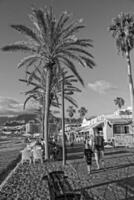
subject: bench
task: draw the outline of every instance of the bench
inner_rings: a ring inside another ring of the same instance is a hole
[[[64,175],[64,172],[62,171],[54,171],[48,174],[48,175],[43,177],[43,179],[47,180],[48,182],[49,189],[50,195],[50,199],[53,200],[80,200],[81,195],[79,193],[75,193],[72,188],[68,181],[68,177]]]

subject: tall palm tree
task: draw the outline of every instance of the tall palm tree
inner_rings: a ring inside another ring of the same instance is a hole
[[[117,16],[117,17],[113,19],[111,24],[109,28],[110,32],[112,32],[112,35],[116,42],[116,45],[119,52],[123,52],[122,53],[125,57],[127,62],[128,78],[129,84],[130,96],[132,111],[132,120],[134,123],[134,88],[132,74],[132,69],[130,55],[131,50],[133,50],[134,46],[134,15],[122,13]]]
[[[84,84],[76,68],[76,62],[81,66],[86,67],[93,68],[95,65],[93,61],[93,57],[89,51],[92,46],[92,42],[90,39],[80,38],[80,39],[76,37],[76,33],[86,26],[82,25],[80,20],[69,24],[70,20],[70,16],[67,12],[63,12],[57,21],[56,18],[51,7],[44,10],[40,9],[33,9],[32,14],[30,17],[34,25],[33,29],[23,25],[11,25],[12,28],[27,36],[27,40],[17,42],[13,44],[5,46],[1,49],[4,51],[19,51],[29,53],[29,56],[24,57],[24,59],[20,62],[18,66],[19,68],[23,66],[27,69],[34,65],[35,68],[31,70],[36,71],[39,66],[45,68],[46,72],[46,79],[45,112],[45,118],[44,122],[45,126],[45,139],[46,143],[45,148],[45,158],[47,159],[49,158],[48,149],[48,127],[49,105],[50,107],[49,100],[51,84],[51,79],[53,72],[53,67],[60,67],[62,65],[66,66],[68,69],[72,71],[74,75],[78,78],[81,83]]]
[[[122,97],[116,97],[116,99],[114,99],[115,106],[116,104],[118,106],[119,110],[122,108],[123,105],[124,107],[125,101]]]

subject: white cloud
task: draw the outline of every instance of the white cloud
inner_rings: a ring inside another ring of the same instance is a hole
[[[32,106],[30,103],[26,108],[26,110],[23,110],[23,103],[21,103],[14,99],[9,97],[0,97],[0,115],[16,115],[26,112],[31,112],[37,108],[34,103],[33,105],[32,103]]]
[[[88,87],[94,91],[99,93],[102,94],[106,93],[108,91],[117,89],[117,87],[111,84],[111,83],[104,80],[97,80],[99,81],[95,81],[94,83],[88,83]]]

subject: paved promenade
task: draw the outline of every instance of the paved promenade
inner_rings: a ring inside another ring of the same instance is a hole
[[[110,149],[110,153],[106,152],[105,157],[105,169],[96,170],[96,165],[93,157],[93,161],[92,171],[91,175],[88,175],[86,165],[84,158],[69,160],[67,160],[67,165],[63,167],[62,165],[62,161],[49,161],[42,164],[38,163],[29,165],[28,163],[23,164],[19,164],[17,168],[12,175],[1,189],[0,194],[0,200],[12,200],[16,199],[21,200],[50,200],[50,193],[48,189],[48,183],[41,178],[50,172],[59,170],[63,170],[69,181],[74,191],[82,193],[82,197],[81,200],[134,200],[134,150],[122,150],[118,152],[113,152]]]
[[[76,173],[77,179],[77,181],[73,182],[72,183],[73,186],[75,191],[80,191],[82,187],[83,195],[86,196],[88,200],[88,198],[91,197],[95,199],[108,200],[134,200],[134,155],[133,151],[128,153],[124,153],[108,155],[105,156],[105,167],[104,169],[96,170],[96,166],[95,161],[93,161],[92,172],[89,176],[87,173],[86,164],[84,159],[74,160],[76,161],[70,161],[73,167],[73,169]]]

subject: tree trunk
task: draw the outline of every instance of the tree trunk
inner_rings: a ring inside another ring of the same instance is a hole
[[[63,136],[62,137],[62,141],[63,155],[63,167],[66,163],[66,159],[65,144],[65,123],[64,108],[64,76],[63,74],[62,87],[62,132]]]
[[[46,92],[44,89],[42,99],[41,101],[42,107],[41,113],[42,123],[41,122],[42,128],[41,126],[42,132],[42,137],[44,141],[45,137],[44,126],[45,112],[45,92]],[[41,72],[41,85],[43,88],[44,82],[44,70],[42,67]]]
[[[132,70],[130,58],[130,53],[128,52],[126,52],[126,58],[128,66],[128,75],[129,85],[130,95],[130,99],[132,110],[132,121],[134,124],[134,89],[132,75]]]
[[[49,118],[49,109],[50,105],[49,100],[50,96],[51,80],[51,67],[48,66],[47,68],[46,83],[46,88],[45,103],[45,116],[44,123],[45,139],[45,160],[49,159],[49,155],[48,140],[48,134]]]
[[[42,134],[44,140],[45,138],[45,132],[44,127],[45,113],[45,94],[44,92],[43,99],[43,106],[42,110],[43,108],[42,113]]]

